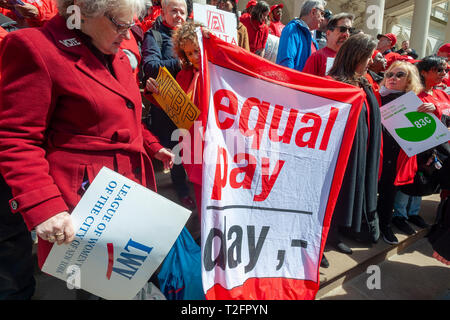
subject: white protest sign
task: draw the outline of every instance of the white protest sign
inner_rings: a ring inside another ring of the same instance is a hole
[[[324,74],[328,75],[330,70],[332,69],[335,59],[336,58],[329,57],[327,58],[326,67],[326,73]]]
[[[405,152],[410,157],[446,142],[450,139],[450,134],[448,130],[444,125],[434,114],[417,112],[418,107],[424,103],[412,92],[410,92],[385,105],[380,109],[382,118],[382,123],[384,126]]]
[[[195,22],[201,23],[208,28],[211,32],[222,40],[226,42],[231,44],[238,45],[237,26],[236,14],[217,9],[215,6],[208,5],[204,5],[197,3],[193,3],[193,7],[194,17]]]
[[[113,171],[103,167],[71,214],[76,234],[72,243],[68,245],[54,245],[42,269],[45,272],[91,293],[106,299],[132,299],[146,283],[167,255],[190,215],[190,211]]]

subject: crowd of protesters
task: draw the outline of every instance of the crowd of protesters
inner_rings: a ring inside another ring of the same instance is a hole
[[[35,230],[38,237],[38,260],[41,267],[53,244],[69,243],[75,234],[69,215],[101,166],[107,166],[154,190],[156,186],[151,157],[160,160],[171,173],[172,182],[181,204],[192,210],[201,208],[201,165],[173,165],[172,149],[178,142],[171,139],[175,125],[150,94],[159,92],[156,79],[160,67],[165,67],[196,104],[199,75],[199,49],[194,30],[201,25],[193,23],[192,1],[178,0],[147,1],[131,0],[110,1],[76,0],[81,12],[80,28],[68,29],[70,7],[76,2],[69,0],[25,0],[14,4],[10,1],[0,0],[0,188],[0,299],[30,299],[35,291],[30,230]],[[446,143],[409,158],[381,123],[380,107],[412,91],[424,102],[417,111],[433,114],[450,128],[450,100],[447,94],[450,44],[443,45],[435,56],[419,57],[406,40],[396,52],[397,37],[391,33],[379,35],[377,40],[353,28],[355,15],[344,12],[333,15],[322,0],[305,1],[298,16],[285,25],[281,21],[284,6],[281,2],[270,7],[265,1],[249,0],[242,15],[237,10],[237,0],[214,0],[207,3],[237,15],[238,47],[264,57],[269,34],[279,38],[276,64],[318,77],[324,77],[362,88],[366,98],[358,122],[341,190],[338,197],[328,236],[328,244],[349,255],[353,251],[344,241],[344,237],[376,243],[380,237],[388,244],[399,244],[392,226],[409,235],[416,233],[411,224],[423,229],[430,227],[419,215],[422,196],[440,193],[442,201],[430,236],[435,258],[447,264],[450,259],[450,147]],[[150,101],[151,109],[142,117],[142,97],[138,87],[144,88],[144,98]],[[194,184],[195,199],[191,199],[188,181]],[[320,266],[328,267],[329,263],[323,255]]]

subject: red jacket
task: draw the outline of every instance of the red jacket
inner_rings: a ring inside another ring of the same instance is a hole
[[[7,35],[0,50],[0,72],[2,76],[0,83],[0,171],[12,190],[13,198],[10,202],[13,212],[20,212],[30,230],[60,212],[72,210],[81,198],[81,186],[86,175],[90,182],[104,165],[123,175],[156,191],[153,168],[147,153],[152,155],[162,148],[157,139],[141,125],[142,106],[140,93],[133,76],[128,59],[121,50],[113,57],[112,66],[115,78],[82,42],[75,31],[67,29],[65,20],[58,15],[43,27],[18,30]],[[53,244],[39,238],[38,256],[41,267]]]

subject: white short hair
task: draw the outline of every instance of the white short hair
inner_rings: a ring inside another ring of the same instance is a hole
[[[323,0],[309,0],[305,2],[304,2],[303,6],[302,6],[300,14],[300,18],[306,16],[315,8],[316,8],[321,5],[324,9],[327,4],[327,2]]]
[[[146,0],[77,0],[76,2],[79,7],[82,14],[88,17],[94,17],[101,16],[108,12],[112,12],[119,11],[122,9],[130,9],[134,13],[139,16],[145,10],[146,6]],[[71,14],[66,11],[70,6],[74,5],[74,0],[57,0],[58,11],[62,16],[66,17]]]

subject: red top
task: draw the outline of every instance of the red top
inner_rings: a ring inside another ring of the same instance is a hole
[[[335,58],[337,53],[333,50],[327,47],[324,47],[311,55],[308,59],[303,70],[303,72],[323,77],[326,75],[326,66],[328,58]]]
[[[276,21],[271,21],[269,27],[269,33],[274,35],[278,37],[281,37],[281,33],[283,29],[285,26],[281,21],[275,22]]]
[[[265,23],[261,23],[253,19],[249,16],[241,17],[241,22],[246,26],[248,34],[250,49],[251,52],[254,53],[258,50],[261,50],[265,48],[269,32],[269,27]]]
[[[430,95],[425,92],[421,92],[418,96],[423,102],[433,103],[436,107],[436,111],[434,113],[439,119],[441,118],[443,114],[449,115],[450,117],[450,99],[448,95],[448,94],[441,90],[437,89],[433,89],[433,95]]]

